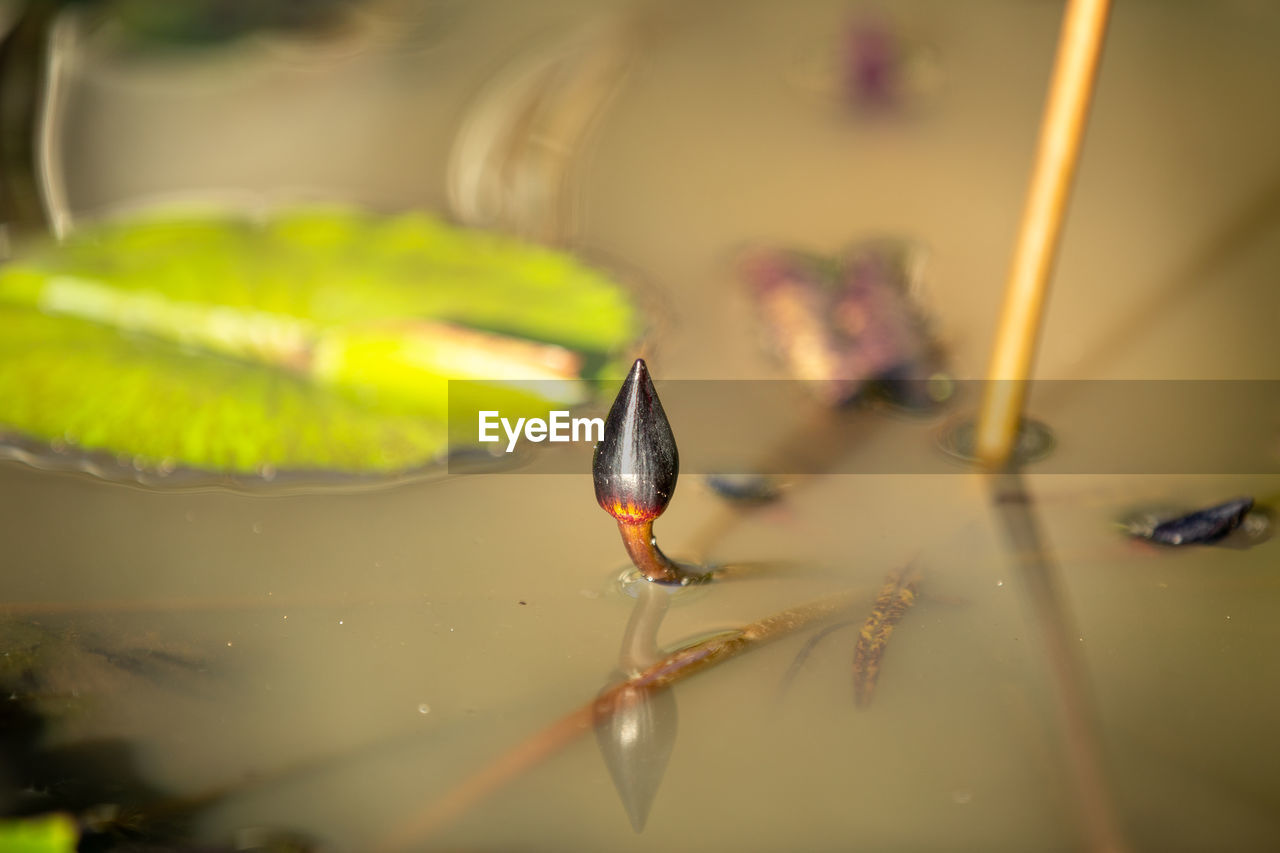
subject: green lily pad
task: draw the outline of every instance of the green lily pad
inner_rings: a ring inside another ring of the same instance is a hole
[[[16,820],[12,819],[0,820],[0,849],[12,853],[74,853],[79,835],[75,822],[69,815],[51,814],[46,816]]]
[[[63,243],[38,247],[0,267],[0,433],[23,459],[94,461],[81,467],[164,474],[180,469],[236,476],[297,472],[384,475],[428,467],[448,450],[448,379],[485,380],[485,406],[523,415],[582,401],[601,374],[619,374],[618,354],[639,335],[640,318],[623,286],[569,255],[500,235],[453,227],[419,212],[386,218],[346,209],[293,209],[259,220],[222,215],[161,216],[108,222],[81,230]]]

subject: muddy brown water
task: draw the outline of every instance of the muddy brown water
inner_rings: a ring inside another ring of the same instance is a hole
[[[371,491],[285,495],[153,491],[8,463],[0,466],[0,601],[43,628],[53,742],[124,738],[144,779],[175,796],[233,788],[199,819],[198,837],[218,841],[247,826],[293,827],[347,850],[367,847],[495,756],[600,690],[614,667],[631,603],[612,583],[624,557],[613,523],[594,503],[588,470],[578,475],[488,475],[401,483]],[[1078,850],[1083,843],[1061,757],[1044,661],[1019,577],[980,479],[959,475],[818,477],[713,537],[714,560],[793,559],[795,571],[703,590],[672,606],[659,637],[667,645],[852,586],[874,591],[887,571],[913,557],[922,570],[921,599],[892,636],[872,707],[855,710],[850,682],[853,628],[819,645],[784,697],[777,686],[803,639],[790,638],[678,685],[679,736],[643,833],[634,832],[589,734],[421,843],[429,849]],[[731,261],[738,247],[767,241],[830,252],[863,235],[906,235],[930,248],[929,300],[957,377],[980,377],[990,344],[1061,10],[1058,3],[895,4],[892,19],[932,50],[940,78],[900,119],[854,117],[794,71],[840,32],[852,6],[713,3],[671,13],[595,126],[587,156],[573,171],[577,244],[619,261],[660,308],[650,365],[663,378],[773,378]],[[1039,376],[1080,379],[1279,379],[1280,114],[1270,106],[1280,68],[1280,14],[1268,3],[1169,4],[1118,4],[1038,360]],[[1276,494],[1280,481],[1267,476],[1034,476],[1028,481],[1057,559],[1102,737],[1121,825],[1136,849],[1271,849],[1280,844],[1277,545],[1156,552],[1121,538],[1112,523],[1137,505],[1204,505],[1239,494]],[[594,4],[486,4],[385,5],[415,37],[182,60],[171,66],[104,61],[71,90],[68,203],[86,212],[158,193],[316,186],[373,207],[443,206],[446,149],[470,98],[508,58],[595,12]],[[656,532],[675,555],[704,541],[722,506],[696,478],[686,477]],[[702,436],[708,425],[673,423],[676,435]]]

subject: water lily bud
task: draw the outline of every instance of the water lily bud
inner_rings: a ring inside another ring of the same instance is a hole
[[[598,503],[621,523],[640,524],[652,521],[666,509],[676,486],[679,465],[677,448],[672,431],[643,359],[637,359],[624,382],[605,422],[603,440],[597,445],[593,461],[593,476]]]

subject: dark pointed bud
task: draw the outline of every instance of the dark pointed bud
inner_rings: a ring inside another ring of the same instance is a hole
[[[598,745],[634,830],[642,831],[674,747],[677,729],[677,709],[673,692],[667,688],[650,688],[628,685],[604,691],[597,701],[594,711],[594,725]]]
[[[676,486],[679,465],[677,448],[671,428],[643,360],[637,359],[624,382],[605,422],[603,440],[597,445],[593,461],[593,474],[596,494],[599,505],[623,524],[639,524],[652,521],[666,509]]]

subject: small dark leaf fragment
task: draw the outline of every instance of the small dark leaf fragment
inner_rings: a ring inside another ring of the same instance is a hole
[[[721,473],[707,475],[706,482],[710,489],[726,501],[737,505],[754,506],[775,502],[782,497],[782,488],[776,478],[760,474],[734,474]]]
[[[1172,546],[1215,543],[1237,528],[1253,506],[1253,497],[1242,497],[1156,524],[1149,532],[1144,532],[1146,538],[1157,543]]]

